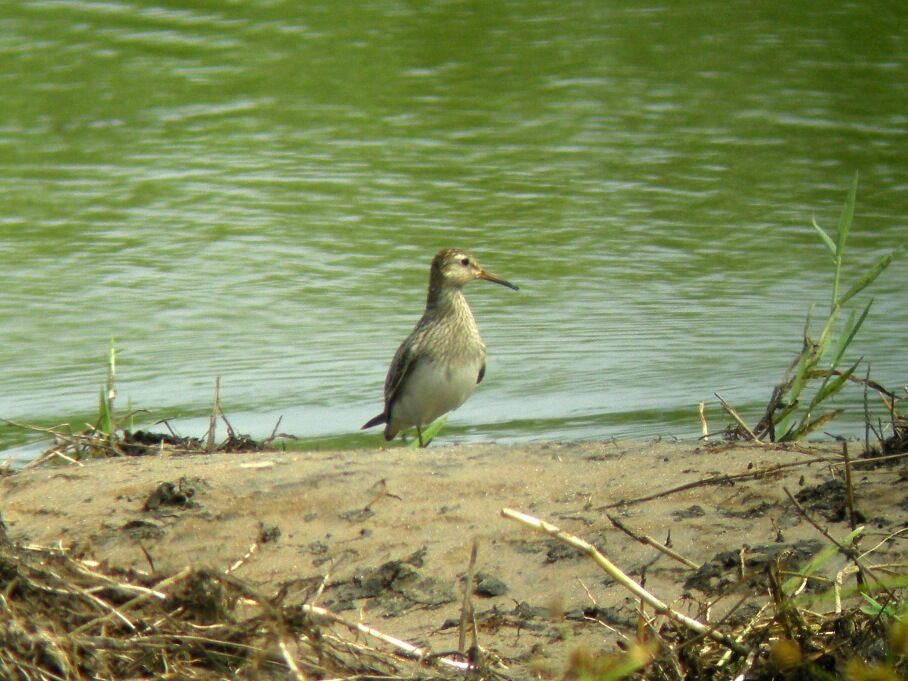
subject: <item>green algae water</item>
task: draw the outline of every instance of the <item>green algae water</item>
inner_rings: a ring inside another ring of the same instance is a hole
[[[897,5],[791,3],[782,8],[707,2],[475,2],[251,3],[39,0],[5,3],[0,11],[0,250],[0,418],[49,424],[92,418],[111,337],[119,347],[118,404],[136,409],[140,425],[167,418],[187,435],[205,432],[215,378],[221,376],[221,404],[237,429],[264,437],[281,416],[281,431],[345,446],[382,442],[357,428],[380,409],[383,378],[392,354],[422,312],[429,261],[441,246],[468,247],[484,266],[521,286],[517,294],[476,283],[467,292],[490,352],[486,381],[444,428],[446,442],[699,435],[696,404],[703,399],[715,431],[726,421],[712,395],[717,390],[753,422],[796,351],[809,304],[820,319],[829,299],[831,264],[810,223],[812,218],[832,230],[854,171],[862,172],[855,221],[846,256],[846,281],[908,237],[908,59]],[[856,305],[875,300],[852,354],[868,358],[873,376],[892,389],[904,385],[908,290],[904,261],[897,261]],[[830,425],[832,434],[861,435],[863,394],[856,388],[839,400],[852,414]],[[22,435],[3,426],[1,443],[10,448]]]

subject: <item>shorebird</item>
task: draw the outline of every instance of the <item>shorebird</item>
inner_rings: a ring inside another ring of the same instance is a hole
[[[485,374],[485,347],[463,291],[464,285],[476,279],[483,279],[517,290],[517,286],[483,269],[472,255],[460,249],[445,249],[438,252],[432,260],[425,311],[414,329],[399,347],[391,363],[384,385],[385,406],[383,412],[363,424],[362,429],[385,423],[384,438],[391,441],[399,432],[415,426],[420,446],[424,447],[422,428],[442,415],[459,407],[472,393]]]

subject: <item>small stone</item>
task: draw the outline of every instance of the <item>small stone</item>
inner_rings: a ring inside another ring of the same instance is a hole
[[[478,596],[489,597],[494,597],[501,596],[507,593],[508,588],[504,582],[496,577],[487,574],[479,573],[476,577],[473,593]]]

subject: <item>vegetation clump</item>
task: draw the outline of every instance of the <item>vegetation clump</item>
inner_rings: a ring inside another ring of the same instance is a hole
[[[801,349],[775,388],[758,423],[752,428],[719,396],[720,402],[736,423],[727,433],[728,438],[775,442],[790,442],[804,439],[837,417],[842,409],[828,406],[832,400],[850,381],[878,393],[886,407],[892,432],[898,428],[904,433],[904,420],[898,417],[896,407],[898,396],[868,377],[862,378],[856,374],[862,358],[843,368],[846,353],[870,312],[873,300],[869,301],[859,313],[852,308],[843,324],[838,323],[849,302],[873,283],[889,266],[897,254],[898,249],[882,256],[842,293],[842,279],[845,245],[853,222],[858,180],[856,173],[838,221],[835,239],[814,221],[813,226],[831,257],[833,268],[830,306],[816,339],[811,336],[811,317],[809,313],[803,330]],[[898,442],[904,448],[904,436],[899,436]]]
[[[76,462],[88,459],[127,456],[229,452],[250,452],[268,450],[277,436],[278,421],[271,436],[263,442],[256,441],[248,435],[237,433],[221,410],[219,398],[219,378],[216,382],[214,400],[206,439],[179,435],[172,431],[166,420],[162,421],[168,432],[154,432],[132,428],[134,413],[130,410],[123,420],[130,427],[122,427],[115,406],[116,393],[115,384],[117,351],[112,340],[108,356],[107,380],[100,391],[98,413],[95,422],[80,430],[75,430],[68,424],[53,428],[21,426],[26,429],[53,436],[53,443],[25,467],[39,466],[51,462]],[[216,442],[216,426],[219,417],[227,429],[227,436],[222,442]]]
[[[419,656],[401,656],[358,642],[357,626],[315,606],[282,604],[283,592],[266,596],[228,573],[187,567],[173,574],[155,574],[111,569],[88,558],[57,549],[15,545],[5,540],[0,545],[0,678],[43,681],[73,679],[175,678],[204,681],[228,678],[268,679],[343,678],[398,678],[411,675]]]

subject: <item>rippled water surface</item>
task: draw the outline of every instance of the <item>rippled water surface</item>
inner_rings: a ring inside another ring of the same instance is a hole
[[[487,379],[444,431],[447,441],[698,435],[697,402],[705,399],[714,430],[725,422],[712,392],[719,391],[753,421],[798,346],[809,303],[818,318],[829,301],[830,261],[809,224],[812,218],[833,229],[855,169],[861,172],[855,225],[846,259],[849,279],[908,236],[908,49],[900,29],[903,17],[856,2],[828,6],[798,1],[782,7],[718,3],[542,2],[192,3],[40,1],[7,3],[0,10],[0,258],[0,417],[47,424],[89,418],[96,408],[109,340],[117,339],[119,406],[146,409],[143,424],[168,416],[192,435],[209,409],[215,377],[221,376],[221,402],[237,428],[262,437],[282,415],[281,430],[314,439],[350,435],[345,444],[378,443],[378,433],[356,435],[359,425],[380,409],[383,376],[394,349],[421,313],[429,260],[440,246],[468,246],[487,268],[521,285],[519,293],[477,282],[467,292],[490,352]],[[875,378],[893,388],[905,384],[908,283],[902,258],[872,288],[875,303],[852,355],[868,357]],[[860,390],[841,403],[858,411],[830,429],[843,435],[860,432]]]

